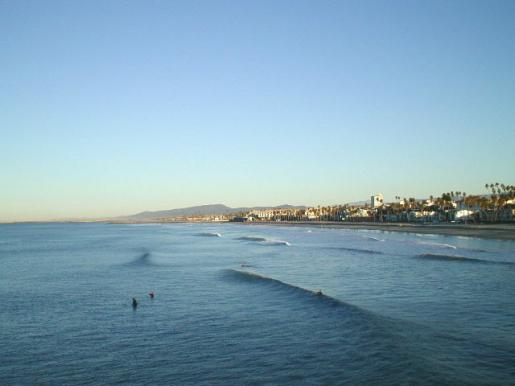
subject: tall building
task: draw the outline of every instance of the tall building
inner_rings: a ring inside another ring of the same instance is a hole
[[[379,194],[371,196],[371,206],[372,208],[379,207],[383,206],[383,196],[382,194]]]

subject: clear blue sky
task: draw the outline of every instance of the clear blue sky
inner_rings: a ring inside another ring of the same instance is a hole
[[[332,204],[365,199],[372,193],[382,192],[388,200],[396,195],[419,197],[455,190],[482,194],[486,182],[515,183],[515,1],[42,1],[2,0],[0,8],[0,220],[19,220],[82,216],[106,216],[211,203],[233,205]]]

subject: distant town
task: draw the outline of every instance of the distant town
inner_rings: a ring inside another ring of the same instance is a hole
[[[403,222],[426,223],[507,223],[515,221],[515,186],[496,183],[484,185],[490,192],[484,195],[468,195],[464,192],[454,191],[444,193],[439,197],[430,196],[428,199],[418,200],[412,197],[408,198],[397,196],[395,202],[385,202],[382,194],[376,194],[371,196],[369,201],[359,205],[342,205],[320,206],[303,209],[279,209],[255,210],[232,217],[230,221],[303,221],[356,222],[381,222],[390,223]]]
[[[385,202],[382,194],[375,194],[362,203],[306,207],[285,205],[271,208],[243,208],[231,210],[227,207],[209,210],[205,209],[212,206],[194,207],[203,209],[195,212],[194,208],[187,208],[191,212],[184,215],[159,212],[155,215],[142,218],[141,214],[124,219],[135,222],[152,220],[162,222],[318,222],[391,223],[463,223],[470,224],[515,223],[515,185],[508,185],[500,183],[484,184],[485,194],[477,195],[469,195],[465,192],[457,191],[446,192],[437,197],[430,196],[425,199],[396,196],[394,202]]]

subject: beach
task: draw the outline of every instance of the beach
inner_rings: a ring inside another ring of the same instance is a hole
[[[293,226],[323,228],[367,229],[388,232],[403,232],[423,234],[431,234],[455,236],[472,237],[487,239],[510,240],[515,240],[515,224],[494,224],[490,225],[484,224],[423,224],[401,223],[372,223],[358,222],[352,223],[348,222],[344,223],[317,221],[310,222],[306,221],[302,222],[296,221],[267,222],[262,221],[258,222],[246,222],[247,225],[264,225],[287,226]]]

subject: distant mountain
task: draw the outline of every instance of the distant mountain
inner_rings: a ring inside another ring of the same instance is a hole
[[[193,216],[197,215],[201,216],[206,215],[216,215],[225,214],[233,212],[233,209],[226,206],[222,204],[214,204],[210,205],[206,205],[175,209],[158,211],[147,211],[139,213],[134,215],[124,216],[133,219],[149,219],[153,218],[174,217]]]
[[[273,207],[267,206],[232,208],[222,204],[213,204],[209,205],[206,205],[158,211],[147,211],[132,215],[119,217],[117,219],[121,220],[140,221],[146,221],[156,219],[179,217],[201,216],[218,215],[224,215],[253,210],[276,209],[282,209],[286,208],[297,209],[305,209],[305,206],[294,206],[286,204]]]

